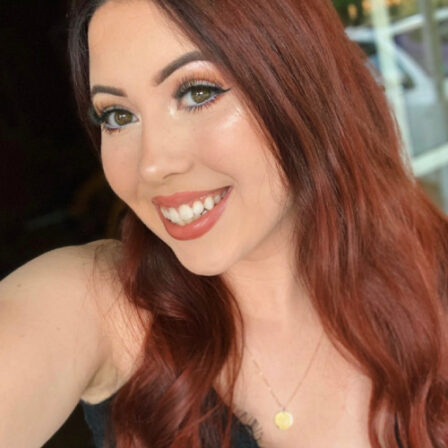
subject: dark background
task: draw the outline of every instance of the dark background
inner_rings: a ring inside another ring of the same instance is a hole
[[[1,153],[0,176],[1,205],[0,210],[0,278],[41,253],[60,246],[84,243],[95,239],[112,236],[116,233],[111,212],[114,208],[115,200],[102,175],[99,160],[78,120],[71,87],[66,46],[68,0],[0,0],[0,147]],[[66,423],[45,446],[45,448],[90,448],[90,434],[79,405]]]

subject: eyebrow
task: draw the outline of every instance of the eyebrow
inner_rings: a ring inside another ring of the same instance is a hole
[[[125,91],[124,90],[108,86],[98,85],[94,85],[91,90],[91,97],[92,99],[94,95],[98,93],[105,93],[117,96],[125,97],[126,95]]]
[[[174,72],[183,66],[191,62],[196,61],[203,61],[207,60],[203,53],[197,50],[185,54],[179,57],[170,63],[164,68],[153,78],[153,83],[156,87],[160,84]]]
[[[191,62],[196,61],[207,61],[208,59],[204,56],[202,52],[197,50],[185,54],[177,58],[171,62],[165,67],[153,78],[152,82],[154,86],[158,86],[173,73],[180,68],[185,65]],[[125,97],[126,95],[125,91],[121,89],[113,87],[101,85],[94,85],[91,90],[91,98],[98,93],[105,93],[117,96]]]

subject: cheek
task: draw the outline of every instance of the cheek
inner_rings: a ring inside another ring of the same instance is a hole
[[[136,181],[138,178],[137,168],[138,170],[138,161],[136,156],[136,152],[132,150],[132,144],[128,138],[111,136],[104,136],[102,143],[101,156],[102,164],[106,179],[114,192],[125,202],[129,202],[136,190]]]
[[[278,205],[285,199],[285,193],[276,164],[275,159],[267,146],[265,137],[261,135],[257,123],[240,107],[230,103],[228,111],[222,111],[219,116],[214,116],[208,125],[202,126],[198,133],[200,141],[201,160],[207,161],[208,165],[227,176],[232,177],[236,187],[235,193],[239,196],[242,206],[247,210],[257,210],[258,214],[261,206],[269,215],[276,213]]]
[[[237,183],[243,183],[252,184],[258,180],[262,180],[266,176],[271,155],[265,145],[264,140],[256,131],[256,125],[249,119],[248,115],[238,103],[231,102],[225,109],[220,110],[219,114],[210,114],[207,120],[203,121],[195,132],[195,138],[198,145],[199,156],[202,161],[217,171],[234,178]]]

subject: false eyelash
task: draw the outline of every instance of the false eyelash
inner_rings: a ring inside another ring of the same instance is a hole
[[[90,119],[93,124],[98,126],[102,125],[105,121],[109,113],[119,111],[129,112],[121,106],[115,105],[108,106],[97,112],[93,106],[92,104],[89,109],[88,114]]]
[[[208,87],[216,93],[214,98],[201,104],[194,106],[186,106],[185,109],[189,112],[197,112],[202,109],[210,106],[218,99],[221,94],[225,93],[232,89],[224,89],[217,80],[213,79],[205,80],[207,79],[200,79],[196,77],[190,77],[186,76],[181,78],[178,84],[179,86],[173,96],[179,103],[181,99],[192,87],[203,86]]]
[[[201,104],[194,106],[186,106],[185,110],[189,112],[197,112],[212,105],[217,100],[221,94],[228,92],[231,88],[224,89],[217,80],[213,79],[206,80],[193,77],[186,76],[179,81],[174,97],[179,102],[186,93],[193,87],[202,86],[207,86],[216,93],[214,98]],[[122,110],[126,110],[120,106],[116,105],[109,106],[98,112],[95,109],[93,105],[90,105],[88,112],[88,117],[91,123],[96,126],[101,127],[102,130],[110,134],[115,132],[119,132],[124,128],[107,128],[105,125],[105,121],[109,112]]]
[[[92,124],[99,127],[104,131],[109,134],[116,133],[120,132],[123,128],[122,127],[116,128],[109,128],[105,126],[105,122],[109,113],[117,111],[126,111],[123,107],[116,105],[115,107],[114,105],[106,107],[98,112],[95,109],[93,105],[90,105],[88,112],[88,116]]]
[[[104,118],[105,118],[103,113],[98,114],[93,106],[94,105],[90,105],[88,111],[88,116],[89,120],[92,124],[96,126],[100,126],[104,122]]]
[[[215,89],[220,92],[229,90],[231,89],[225,89],[221,86],[219,81],[212,77],[206,76],[202,79],[196,75],[196,76],[187,75],[182,77],[177,84],[178,85],[174,98],[179,99],[187,92],[190,87],[200,86],[204,85]]]

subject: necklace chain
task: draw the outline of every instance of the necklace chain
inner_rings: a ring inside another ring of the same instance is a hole
[[[305,379],[312,365],[321,343],[323,338],[323,331],[307,367],[304,374],[298,383],[292,394],[287,401],[285,405],[282,404],[277,396],[263,373],[263,371],[246,345],[247,352],[248,352],[253,362],[257,369],[260,376],[278,405],[282,411],[285,411],[298,391],[300,387]]]

